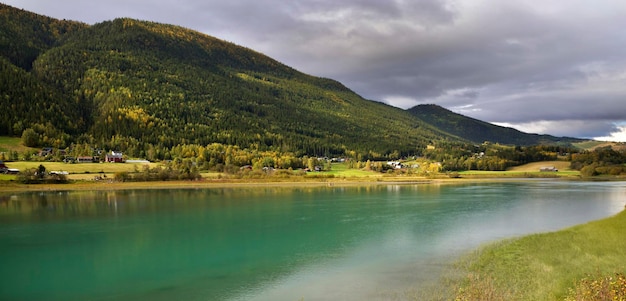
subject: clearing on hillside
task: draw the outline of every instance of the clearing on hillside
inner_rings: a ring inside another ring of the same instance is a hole
[[[626,143],[620,142],[600,141],[596,141],[590,140],[592,141],[588,141],[577,143],[573,143],[574,146],[578,148],[591,151],[597,148],[605,147],[609,146],[613,149],[617,151],[624,150],[626,150]]]
[[[7,152],[12,151],[23,152],[30,149],[32,148],[27,147],[22,144],[21,138],[15,137],[0,136],[0,152]]]
[[[534,162],[522,165],[509,168],[507,171],[528,172],[536,172],[540,171],[540,168],[545,167],[554,167],[560,171],[567,171],[571,170],[569,161],[543,161],[541,162]]]

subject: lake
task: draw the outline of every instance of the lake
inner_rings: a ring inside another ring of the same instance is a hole
[[[366,300],[402,299],[403,294],[436,282],[448,265],[462,255],[488,242],[531,233],[551,231],[612,215],[622,210],[626,202],[626,185],[622,182],[576,182],[552,180],[530,180],[488,183],[385,185],[330,187],[267,187],[75,192],[39,192],[4,195],[0,199],[0,300]]]

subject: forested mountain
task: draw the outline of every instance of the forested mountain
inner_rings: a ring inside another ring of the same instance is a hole
[[[98,24],[67,37],[62,46],[47,51],[35,61],[33,71],[37,77],[65,91],[72,91],[77,104],[91,108],[83,119],[92,118],[89,133],[94,137],[129,136],[144,142],[170,147],[179,144],[193,143],[202,145],[214,142],[244,147],[277,148],[302,151],[309,154],[340,153],[348,150],[384,153],[393,151],[410,152],[422,144],[441,137],[404,112],[392,107],[363,99],[337,82],[313,77],[300,73],[261,54],[193,31],[174,26],[126,19],[119,19]]]
[[[447,114],[431,117],[417,110],[406,111],[381,103],[364,99],[336,81],[303,74],[260,53],[182,27],[129,19],[118,19],[89,26],[83,23],[56,20],[0,4],[0,135],[20,136],[27,131],[33,146],[67,147],[71,144],[87,144],[101,148],[123,150],[130,156],[142,156],[150,150],[166,150],[182,145],[202,145],[217,144],[249,149],[291,152],[297,155],[345,155],[361,159],[394,157],[421,154],[427,145],[489,140],[493,142],[518,143],[518,140],[500,140],[505,134],[481,137],[480,128],[470,135],[436,119],[452,118]],[[157,151],[150,159],[163,159],[163,151]]]
[[[66,34],[86,27],[88,25],[81,23],[72,21],[58,20],[44,16],[38,15],[22,10],[11,7],[0,3],[0,47],[0,55],[8,60],[15,65],[27,71],[31,69],[33,61],[43,52],[55,46],[60,38]]]
[[[135,149],[145,149],[150,145],[166,149],[181,144],[200,144],[220,143],[244,148],[275,149],[313,155],[334,154],[368,154],[376,158],[389,153],[402,154],[415,153],[433,141],[454,138],[414,118],[405,111],[380,103],[366,100],[335,81],[311,76],[301,73],[257,52],[182,27],[128,19],[119,19],[90,26],[70,22],[66,27],[54,25],[66,23],[2,5],[3,28],[14,28],[16,38],[6,38],[2,53],[2,107],[7,108],[0,130],[0,134],[20,135],[22,130],[33,128],[40,136],[39,145],[63,147],[72,142],[97,144],[112,148],[122,148],[132,143]],[[35,59],[15,57],[10,49],[22,49],[27,45],[40,45],[29,51]]]
[[[453,112],[440,106],[431,104],[419,105],[409,109],[409,112],[424,122],[434,126],[446,132],[479,144],[487,141],[497,143],[525,146],[526,145],[549,144],[568,144],[584,140],[567,137],[556,137],[548,135],[528,134],[512,128],[499,126],[459,114]]]
[[[0,121],[0,135],[21,135],[25,128],[37,128],[45,135],[60,141],[70,138],[66,133],[76,134],[79,130],[74,126],[70,125],[70,120],[76,120],[76,111],[69,100],[64,98],[64,93],[33,76],[30,72],[34,61],[44,52],[58,45],[58,40],[68,33],[85,28],[85,24],[69,21],[62,21],[35,14],[0,4],[0,60],[0,106],[2,114]]]

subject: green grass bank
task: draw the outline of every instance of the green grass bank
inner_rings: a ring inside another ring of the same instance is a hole
[[[455,300],[595,300],[626,300],[626,284],[623,277],[626,272],[626,210],[615,216],[601,220],[550,233],[530,235],[522,238],[503,241],[482,248],[462,259],[458,267],[463,276],[453,281]]]

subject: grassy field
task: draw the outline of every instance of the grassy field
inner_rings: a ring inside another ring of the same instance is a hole
[[[16,151],[21,152],[32,149],[21,144],[21,138],[9,137],[4,136],[0,136],[0,152]]]
[[[570,171],[548,172],[530,171],[532,172],[516,171],[463,171],[458,173],[458,175],[463,178],[473,178],[471,177],[485,178],[489,177],[496,178],[580,178],[580,171]]]
[[[580,172],[569,168],[571,162],[565,161],[544,161],[542,162],[535,162],[509,168],[508,170],[504,171],[464,171],[457,173],[461,176],[466,176],[470,177],[474,176],[481,177],[579,177]],[[542,167],[549,167],[554,165],[558,170],[558,172],[541,172],[538,170]]]
[[[626,143],[614,142],[597,141],[593,141],[589,141],[574,143],[573,145],[578,148],[586,150],[592,150],[601,147],[611,146],[614,150],[622,150],[626,149]]]
[[[93,180],[95,176],[103,174],[110,178],[113,178],[115,173],[120,172],[133,172],[137,170],[141,171],[147,163],[79,163],[71,164],[60,162],[34,162],[18,161],[16,162],[8,162],[6,163],[9,168],[15,168],[21,170],[26,170],[32,168],[36,168],[40,165],[43,165],[47,171],[64,171],[69,172],[68,179],[73,180]],[[158,163],[150,163],[149,166],[153,167],[159,164]],[[7,176],[9,180],[15,178],[15,176]]]
[[[13,180],[15,179],[15,175],[1,174],[0,175],[0,181],[8,181]]]
[[[32,162],[18,161],[16,162],[7,162],[8,168],[15,168],[21,170],[26,170],[32,168],[37,168],[41,163],[49,171],[65,171],[69,173],[68,179],[73,180],[93,180],[94,176],[104,174],[111,179],[116,172],[133,172],[137,170],[141,171],[147,163],[81,163],[71,164],[60,162]],[[548,162],[538,162],[512,168],[507,171],[466,171],[457,173],[463,177],[477,177],[481,178],[496,177],[549,177],[578,176],[580,172],[569,170],[569,163],[564,161],[550,161]],[[331,170],[319,173],[313,172],[307,174],[307,178],[340,178],[377,181],[383,178],[387,179],[391,177],[395,177],[402,181],[417,177],[408,175],[397,176],[359,169],[355,169],[349,168],[347,163],[333,163]],[[204,179],[217,179],[225,175],[215,172],[205,172],[201,174]],[[554,166],[558,168],[560,172],[554,173],[538,172],[539,168],[543,166]],[[2,180],[13,180],[15,176],[5,176]],[[151,168],[156,166],[160,163],[148,163]],[[445,177],[444,173],[440,177]]]
[[[510,240],[494,244],[481,249],[464,260],[460,266],[466,276],[459,283],[456,300],[564,300],[577,287],[582,279],[598,279],[626,272],[626,211],[613,217],[570,228],[557,232],[532,235],[518,239]],[[583,300],[605,300],[589,298]]]
[[[371,177],[373,178],[382,177],[382,174],[370,171],[359,169],[353,169],[349,168],[347,163],[335,163],[330,166],[332,166],[330,171],[324,172],[324,174],[333,175],[336,177],[357,178],[360,177]]]
[[[512,172],[538,172],[541,167],[549,167],[553,166],[557,168],[559,172],[566,171],[571,171],[570,167],[570,162],[566,161],[544,161],[542,162],[534,162],[522,165],[509,168],[507,171]]]
[[[590,140],[588,141],[581,142],[575,143],[573,143],[574,146],[581,149],[590,150],[600,146],[606,145],[610,145],[606,142]]]

